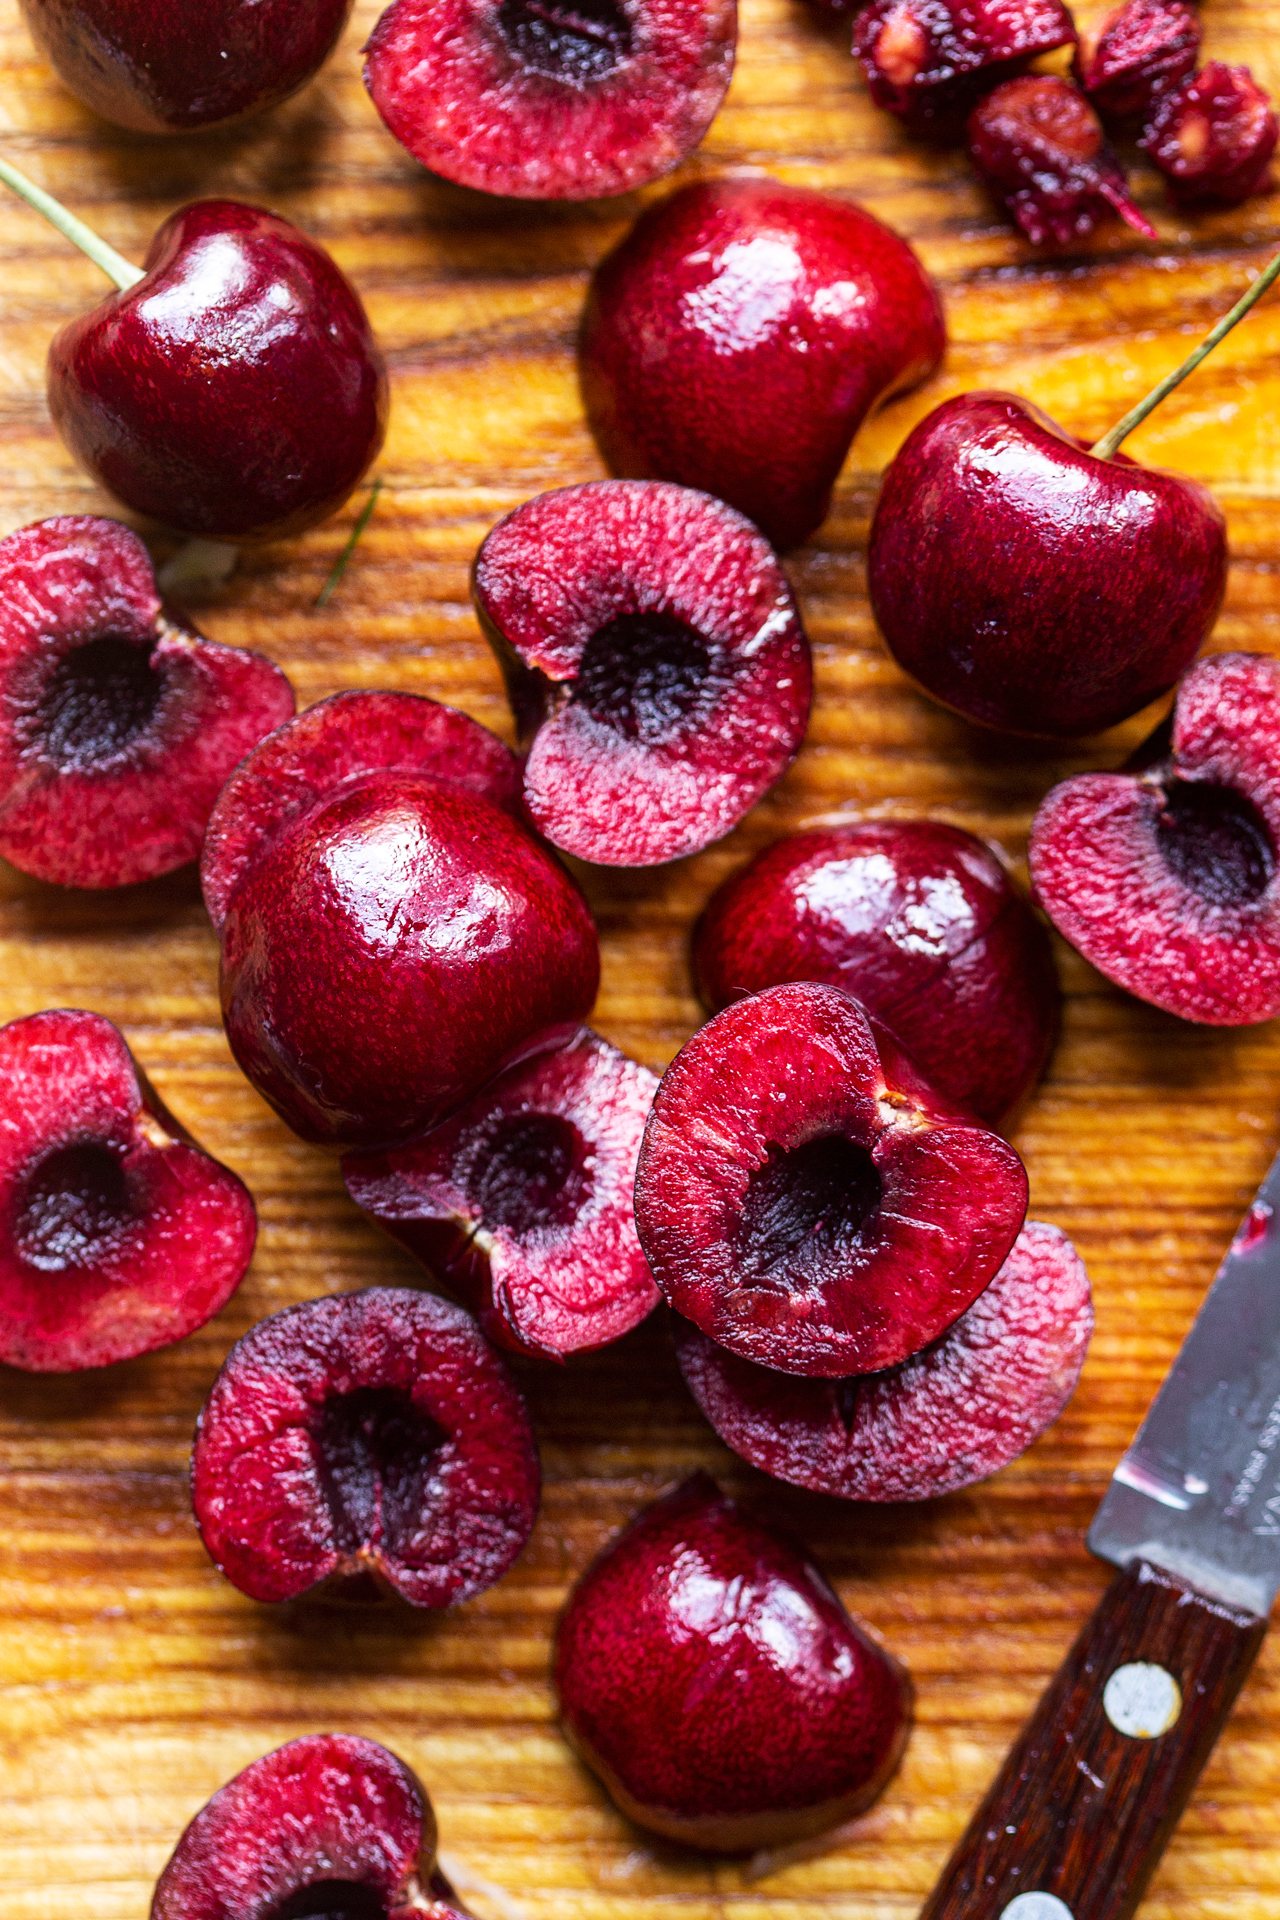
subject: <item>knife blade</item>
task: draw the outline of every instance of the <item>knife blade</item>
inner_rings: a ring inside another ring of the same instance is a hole
[[[1202,1307],[1137,1434],[1118,1465],[1087,1536],[1091,1550],[1120,1569],[1043,1697],[945,1868],[920,1920],[1125,1920],[1132,1914],[1259,1649],[1280,1583],[1280,1159],[1278,1155],[1225,1256]]]

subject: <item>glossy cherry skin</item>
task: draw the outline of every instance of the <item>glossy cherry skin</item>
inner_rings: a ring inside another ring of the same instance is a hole
[[[864,821],[783,838],[723,884],[712,897],[695,933],[694,958],[700,992],[712,1010],[785,981],[817,981],[844,988],[891,1029],[935,1088],[991,1125],[997,1125],[1018,1107],[1043,1070],[1057,1030],[1059,996],[1049,937],[989,846],[958,827],[934,821]]]
[[[701,1472],[654,1504],[608,1545],[576,1586],[559,1626],[555,1674],[565,1732],[626,1815],[666,1837],[715,1851],[733,1852],[805,1838],[850,1817],[872,1802],[894,1770],[908,1731],[910,1687],[904,1672],[854,1622],[816,1566],[791,1541],[745,1515]]]
[[[491,802],[426,779],[385,772],[340,788],[263,851],[232,897],[223,927],[222,1006],[231,1049],[250,1080],[302,1137],[371,1147],[423,1133],[505,1068],[572,1037],[589,1012],[598,985],[598,942],[588,908],[572,882],[539,843]]]
[[[856,205],[818,192],[756,177],[693,184],[646,212],[595,274],[581,344],[582,384],[591,425],[615,474],[669,480],[713,494],[748,515],[779,549],[795,545],[820,525],[854,434],[873,406],[923,380],[941,360],[945,338],[941,305],[931,281],[907,243]]]
[[[328,253],[288,222],[258,208],[227,200],[206,200],[181,209],[160,227],[147,254],[145,278],[62,329],[51,345],[48,364],[48,403],[63,440],[95,479],[131,510],[180,532],[219,540],[251,541],[297,534],[333,514],[356,486],[383,443],[388,399],[385,365],[358,296]]]
[[[1065,739],[1095,733],[1133,714],[1172,686],[1208,636],[1225,592],[1227,554],[1224,518],[1208,491],[1187,477],[1139,466],[1122,454],[1108,462],[1098,459],[1030,403],[1012,394],[977,390],[946,401],[913,430],[886,474],[871,534],[867,574],[872,604],[889,651],[928,694],[971,720],[1010,733]]]
[[[115,124],[146,133],[183,133],[224,122],[281,102],[312,77],[333,50],[350,10],[351,0],[232,0],[212,0],[201,6],[198,23],[177,0],[19,0],[32,37],[68,89],[90,108]]]

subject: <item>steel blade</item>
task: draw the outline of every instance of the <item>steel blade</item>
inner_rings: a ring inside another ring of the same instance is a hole
[[[1120,1567],[1141,1559],[1157,1564],[1215,1599],[1266,1616],[1280,1588],[1280,1160],[1277,1156],[1240,1228],[1171,1369],[1134,1440],[1118,1466],[1088,1535],[1091,1550]]]

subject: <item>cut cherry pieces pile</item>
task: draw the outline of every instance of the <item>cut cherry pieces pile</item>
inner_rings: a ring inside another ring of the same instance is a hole
[[[1112,213],[1148,238],[1156,231],[1130,197],[1107,131],[1138,134],[1140,146],[1163,176],[1177,205],[1232,207],[1263,188],[1277,139],[1277,117],[1247,68],[1231,68],[1215,60],[1196,72],[1201,33],[1198,17],[1185,0],[1125,0],[1080,30],[1060,0],[1024,0],[1012,7],[994,0],[873,0],[856,15],[853,43],[874,101],[917,133],[935,139],[965,138],[974,170],[1031,241],[1065,246],[1088,236]],[[1072,78],[1026,71],[1038,55],[1073,45]]]

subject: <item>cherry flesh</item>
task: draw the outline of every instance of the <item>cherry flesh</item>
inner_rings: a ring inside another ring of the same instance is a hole
[[[1280,664],[1265,656],[1225,652],[1196,664],[1181,683],[1170,732],[1153,741],[1154,756],[1140,771],[1076,776],[1053,788],[1037,813],[1031,836],[1030,864],[1035,894],[1061,933],[1105,976],[1137,997],[1190,1021],[1227,1026],[1256,1023],[1280,1015]]]
[[[400,1287],[316,1299],[275,1313],[251,1329],[232,1349],[201,1412],[192,1459],[192,1497],[197,1523],[209,1554],[222,1573],[254,1600],[280,1603],[322,1586],[339,1594],[373,1583],[415,1606],[437,1608],[459,1603],[495,1583],[523,1550],[534,1525],[539,1491],[538,1454],[526,1407],[505,1366],[461,1307]]]
[[[639,1237],[659,1288],[671,1306],[725,1348],[780,1371],[827,1378],[894,1365],[938,1336],[991,1281],[1024,1224],[1027,1176],[1014,1149],[930,1089],[893,1039],[840,987],[792,982],[766,990],[725,1008],[680,1051],[659,1086],[642,1147],[635,1189]]]
[[[215,0],[201,9],[198,31],[176,0],[19,0],[34,41],[72,93],[107,120],[136,131],[157,134],[188,133],[279,104],[313,76],[331,53],[349,14],[351,0],[316,0],[302,8],[293,0]]]
[[[706,491],[748,515],[780,550],[805,540],[825,518],[836,479],[857,429],[874,406],[922,381],[938,366],[946,341],[939,295],[908,244],[860,208],[833,196],[760,178],[734,178],[690,185],[646,212],[594,276],[584,322],[580,357],[584,397],[593,430],[614,473],[653,476]]]
[[[976,173],[1034,245],[1051,241],[1064,247],[1090,236],[1103,221],[1117,214],[1143,237],[1155,238],[1155,229],[1131,199],[1119,161],[1106,142],[1100,121],[1082,92],[1057,75],[1028,76],[1006,82],[974,107],[967,127],[969,155]]]
[[[488,1337],[512,1350],[560,1360],[618,1339],[648,1315],[659,1298],[636,1235],[633,1204],[636,1159],[658,1077],[588,1032],[573,1046],[540,1056],[506,1075],[419,1143],[382,1153],[345,1155],[342,1171],[349,1193],[474,1312]]]
[[[1185,207],[1232,207],[1265,188],[1280,128],[1268,95],[1258,86],[1248,68],[1213,62],[1159,99],[1141,144],[1164,178],[1174,202]]]
[[[945,402],[912,432],[887,471],[871,532],[867,581],[876,618],[893,658],[927,693],[972,721],[1007,732],[1062,739],[1095,733],[1127,717],[1169,689],[1194,657],[1215,621],[1227,584],[1224,516],[1206,489],[1186,477],[1139,466],[1122,454],[1108,462],[1096,457],[1027,401],[1006,393],[974,391]]]
[[[1047,935],[989,847],[961,829],[928,821],[856,823],[783,838],[714,894],[695,932],[694,959],[701,995],[713,1010],[783,981],[813,980],[845,988],[892,1030],[935,1088],[988,1124],[997,1124],[1019,1106],[1043,1071],[1057,1028],[1059,991]]]
[[[477,555],[472,590],[481,622],[503,669],[526,756],[523,773],[525,810],[541,834],[567,852],[604,865],[646,866],[694,853],[725,834],[786,771],[802,742],[811,695],[810,653],[791,587],[766,541],[739,513],[702,493],[657,482],[606,481],[552,491],[520,506],[492,529]]]
[[[161,225],[147,254],[145,277],[64,328],[50,345],[47,395],[55,423],[71,450],[95,480],[135,513],[187,535],[234,542],[272,540],[298,534],[334,513],[352,493],[382,445],[388,402],[387,371],[358,295],[329,255],[295,227],[262,209],[227,200],[204,200],[182,209]]]
[[[164,1105],[137,1066],[118,1028],[94,1013],[58,1009],[21,1018],[0,1029],[0,1068],[5,1118],[0,1166],[0,1360],[32,1372],[78,1372],[169,1346],[205,1323],[227,1302],[247,1270],[256,1238],[256,1209],[241,1180],[199,1148]]]
[[[816,1566],[788,1539],[747,1518],[705,1474],[697,1474],[649,1508],[607,1546],[576,1586],[559,1626],[554,1664],[563,1727],[625,1815],[667,1838],[728,1853],[803,1839],[851,1817],[875,1800],[897,1765],[908,1731],[911,1687],[903,1671],[851,1618]]]
[[[495,195],[544,200],[591,198],[625,193],[667,174],[699,142],[719,109],[732,75],[737,32],[736,0],[472,0],[392,0],[368,42],[364,83],[394,138],[436,175]]]
[[[934,1343],[889,1370],[840,1380],[798,1380],[726,1352],[686,1322],[676,1323],[680,1364],[689,1389],[720,1437],[744,1459],[780,1481],[844,1499],[868,1502],[913,1501],[941,1496],[986,1478],[1015,1460],[1056,1420],[1076,1386],[1093,1328],[1091,1292],[1083,1263],[1068,1238],[1053,1226],[1028,1221],[1000,1271],[976,1301]]]
[[[38,879],[83,888],[115,887],[152,879],[197,858],[218,791],[243,754],[293,713],[294,695],[284,675],[261,655],[211,642],[163,605],[146,550],[135,534],[115,521],[67,515],[21,529],[0,543],[0,855]]]
[[[1061,0],[1021,0],[1013,6],[1006,0],[871,0],[854,21],[854,42],[874,103],[904,120],[914,131],[948,136],[960,132],[965,117],[980,97],[1002,81],[1022,73],[1036,57],[1073,43],[1076,27]]]
[[[1081,33],[1073,62],[1073,75],[1098,114],[1121,121],[1148,121],[1161,95],[1190,76],[1195,67],[1203,29],[1194,8],[1183,0],[1124,0],[1091,28]]]
[[[436,1823],[431,1803],[415,1774],[391,1752],[371,1740],[345,1734],[317,1734],[295,1739],[254,1761],[214,1794],[186,1827],[155,1888],[149,1920],[230,1920],[230,1916],[269,1920],[457,1920],[462,1911],[436,1862]]]

